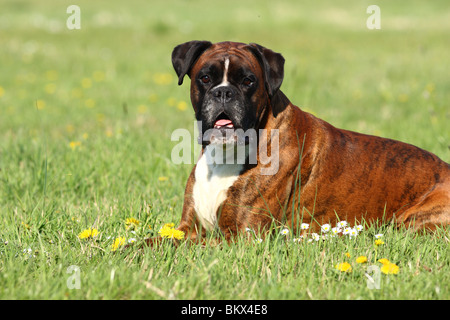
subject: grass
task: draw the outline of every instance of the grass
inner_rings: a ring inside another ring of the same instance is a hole
[[[178,86],[169,60],[174,45],[193,39],[228,40],[259,43],[284,54],[286,61],[286,74],[282,89],[293,102],[338,127],[392,138],[415,144],[436,154],[446,161],[450,161],[448,124],[450,81],[447,73],[450,21],[446,1],[395,3],[380,0],[382,30],[373,31],[366,28],[368,2],[354,1],[343,6],[332,1],[317,3],[312,1],[246,2],[230,1],[211,4],[204,1],[137,1],[127,7],[119,2],[98,3],[79,1],[82,21],[80,31],[65,28],[67,3],[12,1],[3,2],[0,25],[2,71],[0,79],[0,299],[450,299],[448,288],[450,269],[448,230],[440,230],[437,235],[417,235],[404,230],[396,231],[385,225],[368,227],[355,239],[342,238],[325,241],[296,243],[279,234],[258,244],[243,238],[231,245],[174,247],[166,243],[156,250],[145,249],[143,254],[110,250],[113,240],[120,236],[140,240],[156,233],[165,222],[179,222],[185,184],[192,165],[174,165],[171,160],[171,133],[178,128],[193,129],[194,118],[189,105],[189,85]],[[380,290],[369,290],[364,272],[369,265],[381,267],[378,258],[386,258],[401,267],[397,275],[381,275]],[[80,266],[80,290],[68,288],[69,266]],[[93,226],[100,234],[94,239],[78,239],[78,233]],[[126,229],[125,220],[131,216],[141,221],[135,234]],[[352,264],[352,273],[337,272],[334,265],[346,261]],[[374,234],[383,233],[385,244],[375,249]],[[368,263],[362,266],[354,261],[360,255],[368,256]]]

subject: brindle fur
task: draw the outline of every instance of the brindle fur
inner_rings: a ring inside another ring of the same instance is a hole
[[[206,63],[220,63],[226,55],[230,60],[230,68],[238,68],[243,63],[250,66],[259,79],[265,79],[265,85],[259,85],[251,100],[256,121],[254,129],[279,129],[279,171],[274,175],[260,175],[261,164],[255,165],[246,164],[245,168],[235,183],[228,190],[227,197],[218,210],[218,228],[227,240],[231,240],[234,236],[248,228],[262,230],[275,223],[297,228],[301,222],[311,223],[311,230],[317,230],[322,223],[334,223],[338,220],[374,222],[391,220],[398,224],[416,229],[435,229],[436,225],[450,224],[450,166],[431,153],[409,144],[389,139],[339,129],[293,105],[277,86],[281,85],[282,71],[284,60],[280,55],[260,46],[229,42],[214,44],[198,42],[196,52],[197,56],[185,58],[191,59],[189,67],[184,66],[184,75],[173,63],[182,82],[185,73],[191,77],[191,98],[195,113],[200,114],[202,94],[194,78]],[[205,233],[196,217],[192,195],[195,178],[195,165],[187,181],[181,222],[178,229],[184,231],[190,240],[200,240]],[[259,138],[260,144],[269,142],[269,135]],[[196,44],[185,43],[183,50]],[[229,70],[231,74],[238,70]]]

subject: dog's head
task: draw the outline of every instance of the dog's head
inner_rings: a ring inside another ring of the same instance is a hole
[[[208,135],[204,134],[202,144],[217,143],[236,143],[238,139],[235,132],[245,132],[250,129],[258,129],[262,118],[272,97],[277,93],[283,80],[284,72],[284,59],[281,55],[259,45],[230,42],[224,42],[213,44],[207,41],[192,41],[176,46],[172,54],[172,62],[179,79],[178,84],[181,85],[186,74],[191,78],[191,100],[195,113],[196,119],[201,122],[201,131],[213,133]],[[279,111],[272,108],[275,117]]]

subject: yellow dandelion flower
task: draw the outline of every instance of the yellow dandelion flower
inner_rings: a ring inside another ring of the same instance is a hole
[[[160,176],[158,179],[158,181],[167,181],[168,179],[168,177],[164,176]]]
[[[350,264],[346,262],[342,262],[344,263],[340,263],[335,266],[335,268],[341,272],[348,272],[346,273],[352,272],[352,268]]]
[[[164,224],[163,228],[172,228],[176,225],[173,223],[168,223]]]
[[[81,86],[86,89],[92,87],[92,80],[89,78],[83,78],[81,81]]]
[[[367,257],[363,256],[359,256],[356,260],[356,262],[362,264],[362,263],[366,263],[368,261]]]
[[[174,238],[180,240],[182,240],[184,237],[184,232],[173,228],[174,224],[172,223],[167,223],[160,229],[158,233],[164,238]]]
[[[106,136],[108,137],[112,137],[114,134],[112,130],[111,129],[107,129],[105,132]]]
[[[105,115],[101,113],[100,113],[96,115],[97,119],[97,122],[102,123],[103,123],[105,119]]]
[[[181,111],[185,111],[187,109],[188,105],[185,101],[181,101],[177,103],[177,109]]]
[[[431,83],[428,83],[425,88],[425,90],[431,93],[435,90],[435,84]]]
[[[56,90],[56,85],[53,83],[49,83],[45,85],[44,89],[46,93],[50,94],[54,94]]]
[[[184,232],[180,230],[174,229],[167,229],[167,231],[163,234],[160,235],[163,237],[170,238],[174,238],[178,240],[180,240],[184,239]]]
[[[91,98],[89,98],[85,100],[85,103],[84,103],[87,108],[94,108],[96,104],[95,100]]]
[[[72,141],[69,143],[69,147],[73,150],[74,150],[79,147],[81,146],[81,142],[79,141]]]
[[[40,100],[36,100],[36,104],[35,104],[37,109],[39,110],[43,110],[44,109],[46,105],[45,101],[38,99]]]
[[[134,229],[139,226],[140,222],[140,221],[134,218],[127,218],[125,222],[127,231],[129,229]]]
[[[93,229],[89,228],[90,229],[83,230],[80,234],[79,232],[78,238],[81,239],[86,239],[96,237],[98,235],[98,231],[97,229]]]
[[[128,224],[132,224],[139,225],[140,223],[140,221],[134,218],[127,218],[125,223],[128,225]]]
[[[398,274],[399,270],[399,268],[396,264],[392,263],[385,263],[381,268],[381,272],[383,272],[385,274]]]
[[[101,71],[95,71],[92,76],[93,76],[94,81],[99,82],[101,82],[105,80],[105,73]]]
[[[172,97],[169,97],[167,100],[167,104],[172,107],[176,105],[176,99]]]
[[[124,237],[119,237],[115,239],[112,245],[112,251],[116,251],[117,249],[125,244],[126,240],[126,238]]]
[[[345,253],[345,256],[349,258],[351,258],[351,257],[350,253],[346,252],[348,253]]]
[[[29,225],[23,222],[21,223],[24,228],[28,230],[32,229],[31,228]]]
[[[381,263],[384,265],[385,264],[389,264],[390,262],[388,259],[384,258],[380,259],[377,261]]]
[[[137,107],[137,112],[140,114],[145,114],[147,111],[147,106],[142,104]]]
[[[156,84],[161,85],[168,85],[172,83],[174,77],[173,76],[171,73],[156,73],[153,78],[153,80]]]
[[[380,240],[382,239],[379,239],[375,240],[375,245],[378,246],[384,244],[384,241]]]

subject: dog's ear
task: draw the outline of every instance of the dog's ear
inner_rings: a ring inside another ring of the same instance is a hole
[[[269,97],[273,97],[279,89],[282,83],[284,76],[284,64],[285,60],[282,55],[255,43],[250,43],[249,48],[252,53],[257,57],[262,67],[264,72],[265,82],[266,87]]]
[[[189,74],[190,69],[201,54],[213,44],[208,41],[191,41],[179,45],[175,47],[172,53],[172,63],[175,70],[178,76],[178,83],[180,86],[183,82],[183,79],[186,74]]]

